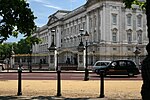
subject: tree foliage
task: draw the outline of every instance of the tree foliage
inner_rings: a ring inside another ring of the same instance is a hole
[[[142,0],[138,1],[140,0],[123,0],[124,4],[125,2],[125,7],[128,8],[132,8],[132,5],[136,4],[134,5],[139,5],[139,7],[143,8],[141,9],[146,9],[146,2],[144,0],[140,1]]]
[[[147,26],[148,36],[149,42],[150,42],[150,0],[123,0],[123,1],[125,4],[126,8],[132,8],[132,5],[135,4],[139,5],[140,8],[141,6],[141,8],[146,10]],[[146,49],[148,53],[149,56],[150,54],[150,43],[148,43],[148,44],[146,48]]]
[[[2,42],[11,36],[17,37],[18,35],[18,33],[24,34],[24,36],[31,36],[31,34],[35,31],[36,25],[35,27],[34,19],[37,17],[34,17],[33,13],[29,7],[29,4],[25,2],[27,1],[25,0],[0,0],[0,42]]]
[[[28,54],[30,51],[30,44],[27,43],[26,39],[22,39],[17,43],[16,48],[14,48],[15,55],[16,54]]]
[[[17,45],[13,47],[15,47],[14,50],[15,54],[27,54],[31,52],[32,46],[33,45],[36,43],[37,44],[41,41],[37,38],[35,38],[30,36],[24,39],[22,39],[16,44]]]
[[[13,42],[15,43],[4,43],[0,44],[0,60],[3,60],[7,58],[10,58],[12,54],[12,52],[13,50],[15,54],[27,54],[31,53],[32,45],[36,44],[35,43],[37,44],[41,41],[37,38],[35,38],[30,36],[24,39],[20,39],[22,40],[18,41],[18,43]]]
[[[10,58],[9,57],[11,56],[11,52],[12,48],[11,50],[12,44],[13,43],[2,43],[4,44],[0,44],[0,59]]]

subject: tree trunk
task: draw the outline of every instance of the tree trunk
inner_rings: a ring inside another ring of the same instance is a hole
[[[148,30],[148,35],[149,41],[150,43],[150,0],[145,1],[147,2],[146,5],[146,9],[147,21],[147,25],[148,29],[147,32]],[[148,49],[148,51],[146,52],[150,53],[150,49]],[[148,47],[149,48],[150,48],[150,46]]]
[[[146,47],[147,52],[148,54],[145,59],[144,59],[142,63],[142,67],[141,71],[143,82],[141,93],[142,97],[143,100],[149,100],[150,98],[150,44],[148,43]],[[150,40],[150,0],[146,0],[146,11],[147,19],[147,23],[148,31],[147,29],[148,33],[148,37],[150,43]]]

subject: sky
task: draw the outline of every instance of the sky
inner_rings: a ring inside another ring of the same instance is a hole
[[[39,27],[43,26],[44,25],[48,22],[48,19],[49,15],[53,14],[54,13],[58,10],[66,10],[71,11],[81,6],[82,4],[83,6],[86,2],[86,0],[27,0],[27,3],[28,1],[30,7],[34,14],[37,19],[35,20],[35,24]],[[23,35],[19,34],[18,38],[12,38],[14,37],[9,38],[6,42],[16,42],[20,40],[22,37],[23,39]]]

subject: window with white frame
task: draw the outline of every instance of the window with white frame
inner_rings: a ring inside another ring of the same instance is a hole
[[[127,42],[130,43],[132,42],[132,30],[130,29],[128,30],[127,31]]]
[[[142,44],[142,31],[140,30],[138,31],[137,32],[137,40],[138,44]]]
[[[127,47],[128,52],[129,51],[132,51],[131,47]]]
[[[112,42],[115,43],[117,42],[117,29],[115,28],[113,29],[112,30]]]
[[[117,9],[117,7],[116,6],[112,6],[113,9]]]
[[[112,17],[112,23],[113,25],[117,25],[117,14],[114,14],[113,12]]]
[[[82,22],[82,26],[83,30],[86,30],[85,26],[85,22]]]
[[[139,27],[143,26],[141,25],[142,23],[142,15],[138,15],[137,18],[137,26]]]
[[[133,15],[129,14],[127,16],[127,26],[131,26],[131,20],[132,16]]]
[[[114,51],[116,51],[118,49],[114,47],[113,50]]]
[[[127,39],[128,43],[131,43],[132,39],[132,34],[131,33],[127,33]]]
[[[116,32],[112,32],[112,39],[113,43],[117,42],[117,33]]]

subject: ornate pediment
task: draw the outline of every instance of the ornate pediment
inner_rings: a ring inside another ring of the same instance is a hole
[[[51,15],[47,18],[49,18],[48,24],[47,22],[48,25],[55,22],[56,21],[57,21],[63,18],[64,16],[65,15],[69,13],[70,13],[70,11],[62,10],[58,10],[57,12],[52,15]]]
[[[132,29],[129,29],[125,31],[128,33],[132,33]]]
[[[112,31],[113,32],[115,33],[119,30],[117,28],[113,28]]]
[[[53,23],[59,19],[55,16],[51,15],[50,17],[49,15],[49,20],[47,24],[48,25],[52,23]]]

